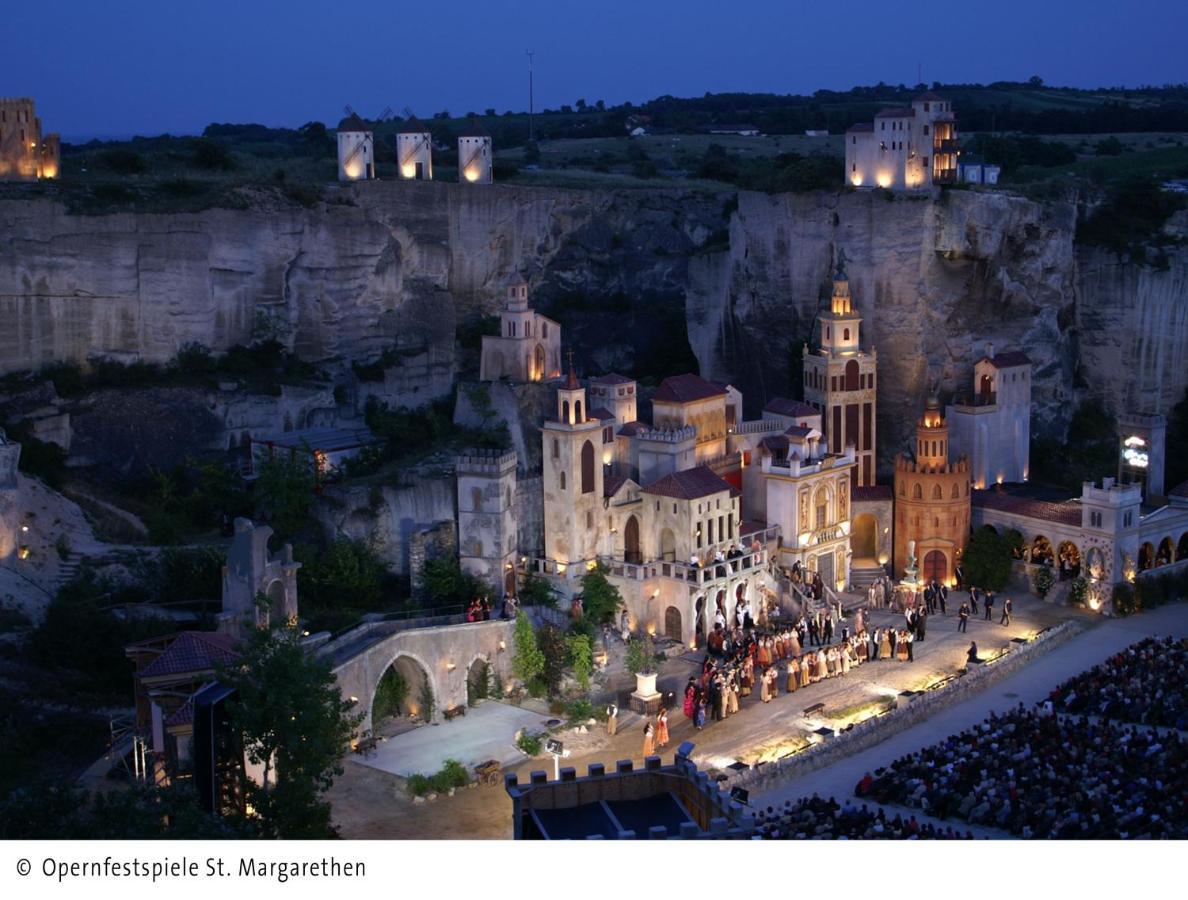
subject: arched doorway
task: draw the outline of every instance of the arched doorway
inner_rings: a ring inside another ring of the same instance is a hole
[[[545,352],[543,346],[538,343],[535,348],[534,363],[532,376],[532,380],[541,380],[545,374]]]
[[[1145,571],[1151,569],[1154,564],[1154,547],[1148,542],[1141,545],[1139,549],[1138,566],[1138,571]]]
[[[1087,553],[1085,558],[1086,562],[1086,567],[1091,578],[1097,580],[1103,578],[1106,573],[1105,561],[1104,556],[1100,548],[1092,547]]]
[[[933,549],[924,556],[923,574],[924,580],[928,582],[935,581],[942,584],[946,582],[949,572],[946,554],[938,549]]]
[[[1167,536],[1160,543],[1157,551],[1155,565],[1158,566],[1171,564],[1176,558],[1175,549],[1171,537]]]
[[[706,612],[705,608],[706,598],[703,594],[696,599],[695,603],[694,618],[695,616],[694,639],[697,648],[702,648],[705,644],[706,636]]]
[[[505,597],[517,597],[517,582],[515,569],[509,565],[505,570],[504,583],[504,591]]]
[[[852,566],[872,567],[877,565],[877,546],[876,542],[877,522],[873,514],[863,513],[854,517],[851,528],[851,534]]]
[[[1185,532],[1180,538],[1177,547],[1176,559],[1181,560],[1188,559],[1188,532]]]
[[[859,364],[856,360],[852,359],[847,362],[844,372],[846,391],[854,391],[859,390],[860,380]]]
[[[269,605],[268,614],[273,625],[282,624],[286,619],[286,593],[285,586],[282,580],[276,579],[269,584],[266,593]]]
[[[1054,556],[1053,550],[1049,539],[1042,535],[1038,535],[1033,539],[1030,555],[1030,562],[1034,564],[1052,565]]]
[[[425,718],[426,709],[436,704],[428,674],[419,662],[408,656],[400,655],[386,668],[377,685],[372,704],[372,729],[377,732],[384,718],[402,716],[418,716]]]
[[[991,377],[984,373],[981,377],[979,387],[980,405],[986,405],[991,403],[993,399],[993,382]]]
[[[484,657],[477,657],[467,669],[467,706],[474,706],[489,696],[490,672],[490,665]]]
[[[682,619],[680,611],[676,606],[670,606],[665,609],[664,624],[664,633],[668,638],[679,642],[683,640],[682,633]]]
[[[628,519],[624,528],[624,558],[627,563],[642,564],[642,554],[640,548],[640,532],[638,518],[633,513]]]
[[[1059,580],[1064,580],[1079,577],[1081,569],[1081,559],[1079,551],[1076,545],[1070,541],[1064,541],[1058,546],[1057,555],[1059,562]]]
[[[668,528],[664,528],[661,533],[661,558],[666,561],[675,561],[675,536],[672,530]]]

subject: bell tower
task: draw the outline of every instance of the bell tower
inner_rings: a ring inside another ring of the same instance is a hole
[[[806,345],[804,356],[804,396],[807,402],[820,410],[829,452],[840,454],[849,446],[854,446],[857,463],[855,483],[858,487],[875,485],[876,431],[876,381],[877,355],[873,349],[865,351],[861,348],[860,333],[861,317],[854,308],[850,283],[845,270],[845,252],[839,249],[836,273],[833,279],[829,310],[819,315],[820,350],[810,353]]]
[[[557,391],[555,417],[542,425],[542,441],[545,554],[561,568],[596,560],[604,517],[602,509],[604,470],[600,455],[602,443],[602,421],[589,416],[585,389],[575,374],[570,351],[567,377]]]

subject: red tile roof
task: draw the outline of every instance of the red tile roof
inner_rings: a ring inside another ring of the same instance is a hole
[[[612,497],[627,481],[626,477],[618,475],[607,476],[604,480],[604,490],[603,492],[605,497]]]
[[[775,455],[784,455],[789,447],[789,441],[787,437],[783,435],[777,436],[768,436],[760,440],[759,446]]]
[[[581,388],[581,384],[576,375],[571,362],[568,371],[566,381],[564,385],[564,390],[577,390]]]
[[[396,134],[426,134],[430,132],[429,128],[424,125],[416,116],[412,116],[397,130]]]
[[[601,420],[610,420],[615,418],[614,414],[602,407],[599,407],[589,411],[589,417]]]
[[[695,374],[689,373],[678,376],[674,376],[664,379],[653,397],[653,401],[683,403],[697,401],[719,396],[723,396],[727,393],[724,388]]]
[[[820,416],[820,411],[806,403],[783,398],[774,398],[765,405],[763,411],[779,415],[791,417]]]
[[[620,436],[635,436],[643,432],[648,430],[649,426],[642,422],[635,421],[623,424],[617,433]]]
[[[1080,501],[1070,500],[1055,502],[1017,496],[993,490],[973,490],[971,498],[972,505],[1041,520],[1068,525],[1080,526],[1082,520]]]
[[[854,132],[873,132],[873,123],[858,123],[853,125],[847,129],[847,133]]]
[[[806,426],[792,425],[783,433],[790,438],[795,438],[803,440],[807,439],[816,429]]]
[[[181,633],[165,651],[139,673],[141,677],[157,677],[204,671],[213,671],[217,665],[234,663],[240,656],[235,650],[235,640],[229,635],[218,632],[185,631]]]
[[[993,358],[983,357],[979,361],[988,361],[994,366],[999,369],[1007,368],[1025,365],[1031,365],[1031,361],[1027,354],[1021,351],[1010,351],[996,354]]]
[[[732,486],[706,466],[700,466],[670,474],[642,488],[645,493],[687,500],[697,499],[724,491],[733,491]]]
[[[851,502],[889,500],[893,499],[893,488],[889,485],[874,485],[860,486],[851,480]]]
[[[608,385],[616,385],[633,383],[633,379],[621,375],[616,373],[608,373],[608,374],[596,377],[591,380],[591,384]]]
[[[372,130],[356,113],[351,113],[350,115],[342,119],[338,125],[337,131],[344,132],[368,132]]]

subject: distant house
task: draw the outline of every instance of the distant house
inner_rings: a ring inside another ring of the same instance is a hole
[[[811,129],[804,132],[805,136],[812,137],[826,137],[830,135],[828,129]]]
[[[253,473],[258,475],[258,467],[265,461],[281,454],[288,454],[290,459],[307,458],[319,476],[330,474],[345,461],[358,455],[367,447],[377,443],[377,439],[369,429],[306,428],[251,440],[251,461]]]
[[[742,124],[733,123],[729,124],[720,124],[712,125],[706,130],[711,134],[721,134],[725,135],[730,134],[744,136],[760,136],[761,132],[758,127],[750,124]]]
[[[964,183],[996,185],[1002,168],[998,165],[987,163],[978,158],[961,159],[958,166],[960,181]]]

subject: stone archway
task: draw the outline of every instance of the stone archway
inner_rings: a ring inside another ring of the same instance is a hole
[[[869,513],[862,513],[855,516],[852,522],[850,543],[852,554],[852,565],[871,567],[877,565],[877,521],[874,515]]]
[[[682,619],[680,610],[674,606],[670,606],[666,608],[664,616],[664,633],[668,638],[683,643]]]
[[[935,581],[942,584],[946,583],[949,573],[949,568],[947,556],[942,550],[934,549],[926,553],[923,562],[923,577],[926,582]]]
[[[1185,532],[1180,538],[1177,546],[1176,559],[1181,560],[1188,559],[1188,532]]]
[[[1042,535],[1037,535],[1032,542],[1030,553],[1030,562],[1034,564],[1052,565],[1054,558],[1054,553],[1049,539]]]
[[[490,663],[484,656],[477,656],[470,664],[467,670],[467,706],[474,706],[488,697],[490,678]]]
[[[1098,580],[1106,576],[1105,556],[1099,547],[1093,547],[1088,550],[1085,558],[1086,568],[1091,578]]]
[[[425,719],[425,702],[433,691],[433,683],[428,669],[418,660],[406,654],[399,654],[384,669],[373,693],[372,704],[372,728],[378,727],[385,716],[418,716]]]
[[[538,381],[545,377],[545,352],[543,346],[538,343],[535,348],[534,362],[533,371],[530,376],[531,380]]]
[[[1080,552],[1076,545],[1071,541],[1062,541],[1057,548],[1057,555],[1060,581],[1074,578],[1080,575],[1082,562]]]
[[[1167,565],[1175,562],[1176,558],[1175,547],[1171,537],[1167,535],[1160,543],[1156,551],[1155,562],[1155,566]]]
[[[1154,548],[1151,543],[1145,542],[1139,547],[1138,562],[1138,571],[1145,571],[1151,569],[1154,565]]]
[[[642,563],[642,555],[640,547],[640,534],[639,521],[633,513],[628,519],[624,528],[624,558],[627,563],[636,564]]]

